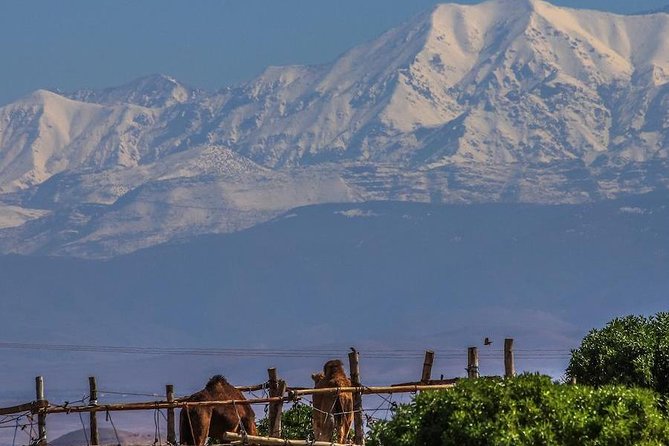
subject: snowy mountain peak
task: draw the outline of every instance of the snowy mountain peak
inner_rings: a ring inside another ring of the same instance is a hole
[[[79,90],[66,96],[81,101],[110,105],[117,104],[130,104],[153,108],[159,108],[190,101],[198,93],[195,89],[185,86],[169,76],[161,74],[154,74],[137,79],[123,85],[102,90]]]

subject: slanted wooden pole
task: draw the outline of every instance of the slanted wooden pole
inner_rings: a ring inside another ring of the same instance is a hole
[[[505,373],[505,377],[515,377],[515,369],[513,349],[513,344],[514,340],[511,338],[507,338],[504,342],[504,359]]]
[[[167,440],[168,444],[172,445],[176,445],[175,415],[174,408],[167,408]],[[166,384],[166,398],[167,402],[174,402],[174,386],[171,384]]]
[[[38,435],[37,446],[47,446],[46,414],[47,413],[43,411],[38,411]],[[36,400],[42,407],[45,403],[44,381],[42,375],[35,378],[36,384]]]
[[[0,408],[0,415],[5,415],[18,414],[24,412],[30,411],[35,414],[40,409],[45,409],[47,404],[40,404],[36,402],[29,402],[31,403],[26,403],[18,405],[7,407]]]
[[[431,377],[432,368],[434,360],[434,351],[428,349],[425,353],[425,357],[423,367],[421,381],[423,383],[427,383],[430,381]]]
[[[468,378],[479,378],[479,362],[478,351],[477,347],[469,347],[468,350],[468,367],[467,365]]]
[[[354,444],[359,445],[364,445],[364,434],[362,394],[361,392],[355,392],[353,395],[354,423]],[[351,383],[353,387],[361,387],[360,369],[359,362],[359,352],[354,350],[348,354],[350,370]]]
[[[97,419],[97,412],[89,412],[90,432],[90,445],[99,445],[99,439]],[[89,377],[89,405],[98,405],[98,393],[96,379],[95,377]]]
[[[262,390],[267,388],[267,384],[266,382],[264,383],[255,385],[241,386],[235,386],[235,388],[243,392],[252,392]]]
[[[312,441],[307,439],[295,440],[271,438],[258,436],[247,435],[245,436],[237,433],[227,432],[222,435],[225,441],[235,445],[248,444],[264,446],[352,446],[345,444],[341,444],[328,441]],[[223,446],[221,445],[211,445],[214,446]]]

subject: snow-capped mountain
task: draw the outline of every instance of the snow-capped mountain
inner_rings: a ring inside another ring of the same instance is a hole
[[[297,206],[320,203],[383,200],[446,202],[512,201],[550,203],[578,203],[669,187],[669,14],[661,13],[627,16],[557,7],[539,0],[492,0],[474,6],[443,4],[363,45],[353,48],[328,65],[271,67],[249,83],[212,93],[191,89],[166,76],[150,76],[116,88],[62,95],[42,90],[0,109],[0,226],[0,250],[96,256],[112,255],[180,237],[210,232],[225,232],[248,227]]]

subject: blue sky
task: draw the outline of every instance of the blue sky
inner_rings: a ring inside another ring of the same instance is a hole
[[[369,39],[438,2],[433,0],[230,0],[177,1],[171,0],[71,0],[65,1],[5,0],[0,3],[0,49],[3,65],[0,71],[0,104],[4,104],[38,88],[71,90],[79,88],[98,88],[117,85],[143,75],[163,72],[194,86],[212,90],[248,79],[268,65],[298,64],[327,62],[355,44]],[[556,5],[602,9],[622,13],[654,9],[664,6],[669,0],[555,0]]]

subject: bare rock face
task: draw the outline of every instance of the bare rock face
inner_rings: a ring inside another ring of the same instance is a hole
[[[105,257],[188,236],[233,231],[256,225],[292,208],[310,204],[380,200],[471,203],[490,202],[581,203],[668,188],[669,177],[669,15],[662,12],[631,16],[556,7],[540,0],[492,0],[474,6],[443,4],[363,45],[355,47],[330,64],[313,67],[271,67],[251,82],[211,94],[191,89],[166,76],[149,76],[119,87],[98,91],[80,91],[65,96],[42,90],[0,109],[0,251]]]

